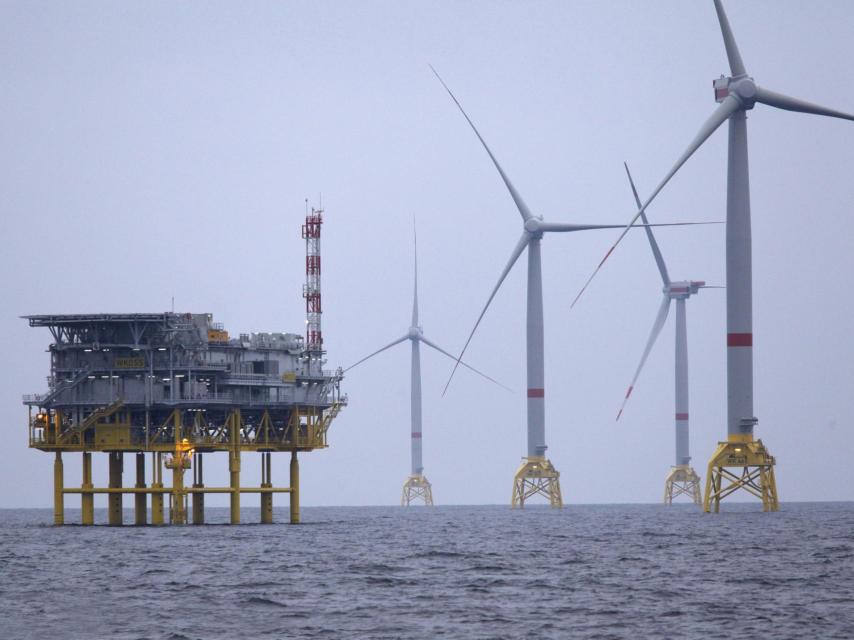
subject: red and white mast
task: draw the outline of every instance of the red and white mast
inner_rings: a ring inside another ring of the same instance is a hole
[[[306,282],[303,288],[303,296],[306,301],[306,336],[305,353],[307,365],[307,374],[312,375],[321,375],[324,354],[321,324],[322,307],[321,300],[321,244],[320,244],[323,208],[317,209],[312,207],[309,213],[308,206],[305,223],[302,227],[302,236],[306,242]]]

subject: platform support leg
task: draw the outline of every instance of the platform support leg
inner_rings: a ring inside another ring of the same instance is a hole
[[[147,493],[135,493],[134,498],[135,526],[147,525]],[[135,457],[136,467],[136,481],[135,488],[142,489],[146,487],[145,480],[145,454],[142,452],[138,452]]]
[[[290,464],[290,524],[298,524],[300,520],[299,489],[299,465],[296,449],[292,453]]]
[[[232,491],[230,495],[230,520],[231,524],[240,524],[240,471],[241,465],[240,452],[235,450],[230,450],[229,455],[230,487]]]
[[[262,492],[260,495],[261,519],[261,524],[272,524],[273,520],[273,494],[269,492],[267,493]],[[272,488],[271,473],[271,452],[262,452],[262,475],[261,488]]]
[[[192,524],[197,525],[204,524],[204,493],[198,492],[192,493]],[[201,453],[195,454],[194,474],[194,479],[193,488],[204,488],[203,473],[203,458]]]
[[[123,452],[108,452],[109,470],[109,488],[122,488]],[[122,493],[108,493],[108,524],[111,526],[122,526]]]
[[[81,495],[81,510],[82,514],[81,525],[90,526],[94,524],[94,494],[83,492]],[[93,489],[92,474],[92,456],[91,452],[84,452],[82,455],[82,489],[89,490]]]
[[[54,525],[64,525],[64,496],[63,492],[64,486],[64,474],[63,463],[60,450],[55,453],[54,474]]]
[[[164,525],[164,494],[161,492],[152,492],[151,500],[152,520],[152,525]],[[162,452],[152,453],[153,464],[152,473],[153,479],[151,489],[163,489],[162,474]]]

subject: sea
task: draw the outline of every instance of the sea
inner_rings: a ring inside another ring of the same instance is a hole
[[[778,513],[762,513],[757,503],[724,503],[720,514],[703,514],[693,505],[570,505],[559,511],[538,505],[515,511],[506,506],[367,507],[303,507],[301,525],[287,525],[287,508],[277,511],[278,524],[260,525],[258,509],[242,509],[243,526],[228,526],[228,509],[208,508],[209,525],[161,527],[53,526],[51,509],[0,510],[0,637],[4,639],[168,639],[319,638],[391,639],[402,638],[597,638],[854,638],[854,503],[783,503]],[[79,522],[79,510],[66,509],[66,523]],[[106,512],[96,510],[96,524],[106,522]],[[125,522],[132,523],[132,510],[125,511]]]

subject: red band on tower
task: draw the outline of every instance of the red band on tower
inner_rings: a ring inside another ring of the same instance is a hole
[[[752,333],[729,333],[727,336],[727,347],[752,347]]]

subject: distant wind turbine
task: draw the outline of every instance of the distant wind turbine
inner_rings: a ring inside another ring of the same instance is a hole
[[[406,340],[411,341],[411,473],[403,485],[401,504],[406,507],[419,499],[429,506],[433,506],[432,486],[423,472],[422,451],[422,395],[420,353],[420,343],[423,343],[451,359],[457,361],[455,357],[437,345],[426,337],[419,322],[418,304],[417,237],[414,232],[414,280],[413,303],[411,324],[406,334],[387,345],[356,362],[344,371],[349,370],[378,354]],[[510,391],[511,390],[492,378],[465,363],[460,363],[465,367],[492,382]]]
[[[663,299],[638,366],[626,393],[616,419],[619,420],[649,355],[666,321],[672,301],[676,300],[675,365],[675,417],[676,461],[665,480],[664,504],[671,504],[673,499],[681,495],[688,495],[697,505],[701,505],[700,477],[690,465],[689,440],[689,402],[686,300],[701,288],[710,288],[702,281],[671,281],[666,265],[651,228],[646,227],[647,237],[663,283]],[[637,206],[642,206],[627,164],[623,163]],[[649,224],[645,212],[640,215],[644,224]]]

